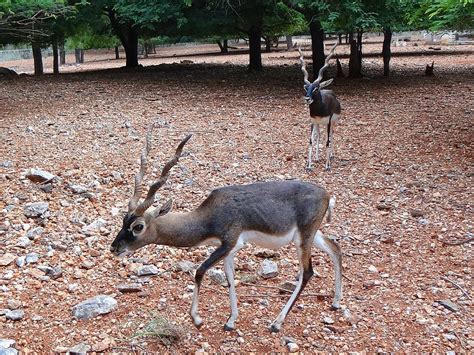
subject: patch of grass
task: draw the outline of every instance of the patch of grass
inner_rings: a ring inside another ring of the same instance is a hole
[[[183,327],[172,323],[169,319],[159,314],[153,314],[151,320],[139,331],[132,335],[132,338],[144,337],[155,338],[159,340],[164,346],[169,346],[177,342],[184,337],[186,333]]]

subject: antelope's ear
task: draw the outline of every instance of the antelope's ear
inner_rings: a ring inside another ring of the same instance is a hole
[[[170,199],[164,203],[160,208],[155,210],[154,215],[155,218],[162,216],[166,214],[171,211],[173,205],[173,201],[174,200]]]
[[[319,86],[321,87],[319,88],[323,88],[330,85],[333,81],[335,79],[329,79],[329,80],[322,82],[321,82]]]

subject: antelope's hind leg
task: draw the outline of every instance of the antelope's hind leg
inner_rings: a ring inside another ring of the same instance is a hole
[[[306,243],[304,238],[300,245],[295,241],[300,267],[298,280],[297,285],[290,298],[278,316],[274,321],[271,326],[270,330],[273,332],[277,332],[281,329],[281,325],[282,325],[287,315],[310,279],[314,274],[311,262],[311,243]]]
[[[231,310],[231,314],[224,326],[224,330],[229,331],[233,330],[235,327],[235,322],[238,316],[237,298],[235,286],[234,276],[235,272],[234,265],[234,251],[224,258],[224,269],[225,273],[228,283],[230,302]]]
[[[342,298],[342,254],[340,248],[338,244],[332,240],[326,237],[318,230],[314,237],[314,245],[319,249],[327,253],[330,257],[332,261],[335,272],[335,286],[334,299],[332,305],[333,309],[340,309],[340,302]]]

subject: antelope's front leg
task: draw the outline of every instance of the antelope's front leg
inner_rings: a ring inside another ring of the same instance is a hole
[[[328,131],[328,140],[326,146],[326,160],[325,169],[326,171],[330,171],[331,168],[330,163],[331,158],[332,142],[332,134],[333,128],[331,124],[330,123],[327,127]]]
[[[235,322],[238,316],[237,298],[236,294],[234,276],[234,263],[233,259],[235,255],[233,253],[229,255],[224,259],[224,269],[228,283],[231,310],[231,314],[229,318],[224,326],[224,330],[229,331],[235,329]]]
[[[314,147],[314,141],[315,125],[313,124],[311,124],[311,129],[309,143],[308,152],[308,156],[306,169],[307,171],[311,171],[312,169],[312,154]]]
[[[319,154],[320,136],[320,129],[319,124],[317,124],[315,125],[316,141],[316,161],[319,161]]]
[[[195,286],[193,292],[193,296],[190,314],[193,320],[194,325],[199,329],[203,322],[201,316],[200,318],[198,309],[199,299],[199,292],[203,277],[207,270],[213,266],[218,262],[224,258],[229,253],[232,248],[228,243],[224,243],[214,251],[199,267],[196,272],[195,277]]]

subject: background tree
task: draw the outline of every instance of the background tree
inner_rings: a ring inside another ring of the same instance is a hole
[[[28,0],[18,0],[14,1],[8,0],[0,3],[0,42],[7,43],[20,43],[29,42],[31,43],[34,62],[35,74],[43,74],[43,66],[41,48],[51,44],[51,40],[58,23],[72,15],[75,11],[75,7],[69,5],[63,1],[51,0],[38,0],[34,1]]]
[[[289,2],[289,6],[303,14],[307,24],[311,38],[312,61],[313,65],[313,76],[317,76],[320,69],[324,64],[325,59],[324,48],[324,29],[322,23],[329,15],[330,11],[330,5],[328,1],[320,0],[316,1],[308,0],[294,0]]]
[[[328,18],[324,21],[323,26],[334,32],[341,33],[348,33],[349,37],[350,50],[349,69],[349,77],[356,78],[362,76],[362,36],[364,31],[378,27],[375,13],[367,11],[362,0],[341,0],[332,4]]]
[[[215,0],[211,2],[215,8],[220,9],[225,14],[226,20],[226,24],[236,32],[248,38],[249,42],[249,71],[259,71],[263,70],[261,56],[261,40],[264,35],[271,36],[297,31],[298,27],[303,25],[302,16],[297,12],[290,8],[287,4],[282,1],[270,0]]]
[[[390,71],[391,47],[392,35],[393,31],[407,30],[408,28],[405,20],[406,16],[406,6],[399,0],[363,0],[364,9],[369,13],[374,14],[376,25],[372,30],[382,30],[384,35],[382,50],[383,64],[383,76],[389,76]]]

